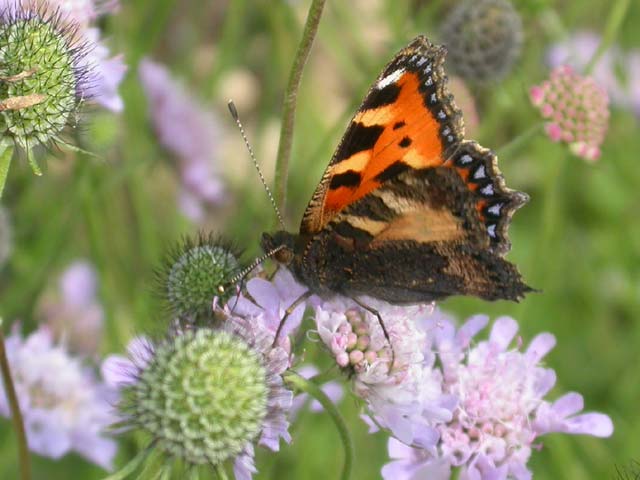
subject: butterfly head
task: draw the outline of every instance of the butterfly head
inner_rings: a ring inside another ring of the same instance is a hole
[[[263,233],[261,240],[261,247],[266,254],[273,252],[272,258],[287,267],[293,260],[295,256],[295,248],[297,237],[299,236],[282,230],[271,234],[267,233]]]

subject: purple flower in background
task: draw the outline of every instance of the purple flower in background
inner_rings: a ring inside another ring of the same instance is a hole
[[[366,299],[367,304],[376,309],[384,320],[393,348],[393,355],[376,316],[358,306],[349,299],[336,298],[317,306],[315,318],[319,335],[334,357],[339,366],[353,374],[355,393],[366,400],[369,413],[377,426],[388,429],[399,439],[408,444],[418,444],[426,448],[434,446],[438,439],[437,424],[451,419],[456,398],[442,392],[442,375],[435,366],[436,354],[431,348],[435,329],[441,320],[441,314],[430,307],[420,306],[399,307],[371,299]]]
[[[74,353],[80,353],[91,356],[96,354],[102,338],[104,319],[104,310],[97,297],[98,279],[94,267],[86,261],[76,261],[65,270],[58,281],[58,291],[47,294],[40,303],[38,311],[41,322],[47,325],[56,339],[62,342]]]
[[[216,155],[219,150],[221,126],[213,113],[202,108],[200,102],[191,96],[182,85],[172,78],[169,71],[163,66],[145,58],[140,64],[139,77],[147,97],[150,112],[156,133],[161,144],[177,158],[183,184],[179,202],[184,215],[195,221],[202,221],[205,215],[205,206],[218,205],[224,199],[224,186],[219,174]]]
[[[83,366],[79,360],[70,356],[63,346],[54,344],[52,335],[46,327],[42,327],[24,339],[16,329],[6,340],[7,354],[24,419],[28,442],[31,450],[41,455],[56,459],[74,450],[88,460],[106,469],[111,469],[117,446],[115,441],[103,434],[103,430],[115,420],[111,405],[114,392],[104,384],[98,381],[91,370]],[[4,390],[0,386],[0,414],[6,417],[10,414]]]
[[[543,399],[555,384],[555,371],[539,366],[541,360],[555,346],[555,338],[549,333],[540,334],[534,338],[524,352],[519,350],[522,342],[518,339],[516,348],[508,349],[519,329],[515,320],[504,316],[496,320],[487,339],[471,347],[472,337],[487,324],[487,317],[473,317],[457,330],[446,319],[436,335],[436,345],[440,353],[444,380],[443,391],[457,397],[458,403],[451,421],[438,425],[440,437],[435,448],[417,449],[390,441],[389,448],[393,461],[384,467],[387,472],[406,472],[402,475],[384,478],[408,479],[427,478],[413,475],[419,471],[442,471],[442,475],[432,474],[433,479],[447,478],[446,465],[461,468],[460,478],[480,480],[508,479],[527,480],[532,476],[526,465],[535,441],[544,434],[558,432],[606,437],[612,435],[613,427],[610,417],[600,413],[580,413],[583,407],[582,397],[576,393],[565,394],[553,403]]]
[[[545,129],[549,137],[556,142],[562,141],[568,144],[571,151],[575,154],[589,161],[596,161],[600,155],[600,146],[604,140],[608,127],[609,118],[608,97],[606,91],[591,77],[584,77],[578,74],[569,66],[564,65],[556,68],[552,71],[548,80],[530,89],[530,97],[534,106],[538,107],[542,116],[546,121]]]

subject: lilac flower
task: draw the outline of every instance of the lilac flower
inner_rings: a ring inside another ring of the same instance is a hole
[[[6,340],[7,353],[20,405],[23,413],[28,442],[31,450],[41,455],[57,459],[73,450],[88,460],[106,469],[111,469],[117,446],[115,442],[101,432],[115,419],[110,405],[112,390],[96,379],[92,372],[83,366],[78,359],[71,357],[62,346],[54,344],[50,331],[44,326],[24,339],[16,329]],[[0,389],[0,413],[7,418],[10,414],[4,390]]]
[[[183,186],[180,196],[180,205],[183,212],[187,217],[195,221],[203,220],[205,213],[205,207],[219,204],[224,199],[224,186],[219,174],[217,154],[219,150],[221,128],[217,119],[211,111],[203,110],[200,103],[189,94],[184,87],[174,80],[164,66],[146,59],[141,62],[139,69],[139,77],[148,100],[150,113],[160,142],[164,147],[177,157],[182,178]]]
[[[254,442],[278,452],[280,439],[290,442],[288,415],[291,409],[293,393],[285,387],[282,375],[289,367],[289,354],[280,346],[272,347],[273,333],[259,324],[239,317],[228,316],[220,329],[201,328],[185,330],[173,334],[162,342],[153,343],[144,338],[133,339],[128,348],[129,357],[109,356],[103,364],[104,375],[110,384],[118,387],[124,400],[120,404],[120,411],[124,421],[151,434],[156,447],[173,457],[177,457],[193,465],[205,464],[218,465],[232,461],[236,480],[248,480],[257,472],[254,463]],[[184,382],[186,371],[191,380]],[[213,423],[220,428],[206,428]],[[165,401],[165,396],[170,396],[172,401]],[[204,383],[199,376],[208,379]]]
[[[539,108],[542,115],[547,121],[545,128],[548,135],[555,142],[562,141],[568,144],[573,153],[590,161],[595,161],[600,155],[600,146],[604,140],[608,126],[609,116],[607,92],[590,77],[583,77],[574,72],[572,68],[566,65],[558,67],[552,71],[549,79],[541,84],[530,89],[530,95],[533,105]]]
[[[431,348],[434,328],[440,320],[440,315],[430,308],[422,306],[400,307],[367,298],[366,303],[376,309],[384,320],[393,348],[392,353],[376,316],[364,310],[348,299],[337,298],[316,307],[316,320],[318,333],[340,367],[353,373],[355,392],[365,400],[374,423],[383,428],[389,429],[399,439],[408,444],[419,444],[426,448],[435,445],[438,439],[438,432],[435,427],[440,423],[450,420],[455,403],[454,397],[442,393],[442,374],[434,367],[435,355]],[[427,326],[420,329],[419,324]]]
[[[98,282],[96,273],[92,265],[85,261],[76,261],[69,266],[61,276],[58,283],[58,292],[47,294],[40,303],[39,312],[41,319],[51,330],[55,338],[61,341],[73,352],[90,356],[96,354],[102,338],[104,318],[104,310],[97,297]]]
[[[262,278],[254,277],[247,282],[246,289],[250,298],[243,295],[233,297],[227,302],[227,306],[232,309],[233,314],[243,317],[256,319],[275,335],[287,309],[307,291],[306,287],[298,283],[290,272],[284,268],[279,268],[272,281],[268,281]],[[312,297],[295,308],[287,318],[278,339],[280,343],[285,349],[290,350],[290,336],[296,332],[300,326],[307,302],[314,303],[318,297]]]
[[[406,475],[393,477],[400,480],[412,478],[411,473],[423,468],[440,469],[445,462],[454,467],[461,467],[461,479],[489,480],[513,478],[519,480],[531,479],[531,473],[526,467],[534,442],[545,433],[559,432],[607,437],[612,434],[613,428],[610,418],[602,413],[579,414],[583,407],[582,398],[578,393],[570,393],[551,403],[543,399],[555,383],[555,371],[539,366],[540,360],[555,346],[555,338],[547,332],[535,337],[524,352],[520,351],[520,339],[515,349],[509,349],[519,327],[512,318],[501,317],[494,323],[488,340],[470,347],[471,338],[486,324],[486,317],[473,317],[458,330],[446,322],[437,334],[436,344],[441,354],[441,362],[444,375],[444,391],[458,398],[458,403],[451,421],[438,425],[440,436],[436,449],[418,449],[398,446],[396,442],[390,442],[389,448],[394,461],[386,466],[387,471],[404,471]],[[449,477],[444,474],[433,479]]]

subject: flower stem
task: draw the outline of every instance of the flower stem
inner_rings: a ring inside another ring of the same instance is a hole
[[[511,155],[519,148],[532,138],[543,129],[544,123],[540,122],[535,124],[528,129],[523,132],[519,135],[515,137],[507,143],[496,150],[496,154],[500,157],[503,157]]]
[[[121,469],[113,474],[106,477],[102,480],[122,480],[126,478],[134,472],[145,460],[152,451],[153,447],[153,444],[147,447],[139,452],[134,458]]]
[[[312,382],[317,385],[321,385],[329,381],[335,379],[338,374],[338,372],[335,365],[330,367],[324,371],[317,374],[308,379]]]
[[[625,18],[627,10],[630,5],[630,0],[618,0],[613,6],[608,17],[602,39],[596,51],[585,68],[585,74],[589,75],[601,57],[612,44],[622,23]]]
[[[9,404],[12,420],[17,438],[20,470],[20,480],[31,480],[31,470],[28,449],[28,445],[25,432],[23,419],[17,397],[13,382],[6,352],[5,341],[4,334],[2,330],[2,320],[0,317],[0,368],[2,375],[4,389]]]
[[[216,473],[219,480],[228,480],[228,477],[223,465],[219,464],[216,467]]]
[[[298,47],[290,73],[283,103],[283,113],[280,136],[275,169],[275,198],[280,211],[284,211],[286,200],[286,190],[293,135],[297,95],[304,66],[308,58],[312,43],[315,37],[324,6],[326,0],[312,0],[305,25],[301,41]]]
[[[346,480],[350,477],[354,456],[354,452],[353,443],[345,422],[336,407],[331,400],[321,389],[318,385],[293,372],[288,372],[284,377],[285,382],[298,390],[306,393],[317,400],[328,413],[334,422],[336,426],[344,446],[345,458],[341,476],[341,480]]]
[[[13,146],[7,142],[0,142],[0,199],[2,196],[12,158],[13,156]]]

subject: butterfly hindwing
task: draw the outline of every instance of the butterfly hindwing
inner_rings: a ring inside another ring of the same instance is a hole
[[[456,170],[445,166],[408,171],[385,183],[370,194],[348,206],[331,220],[327,226],[312,242],[307,257],[313,264],[311,270],[332,284],[327,287],[350,295],[368,294],[395,303],[406,303],[435,300],[455,294],[474,295],[487,299],[505,298],[515,300],[528,290],[515,267],[490,249],[492,239],[487,233],[480,211],[476,208],[477,198]]]

